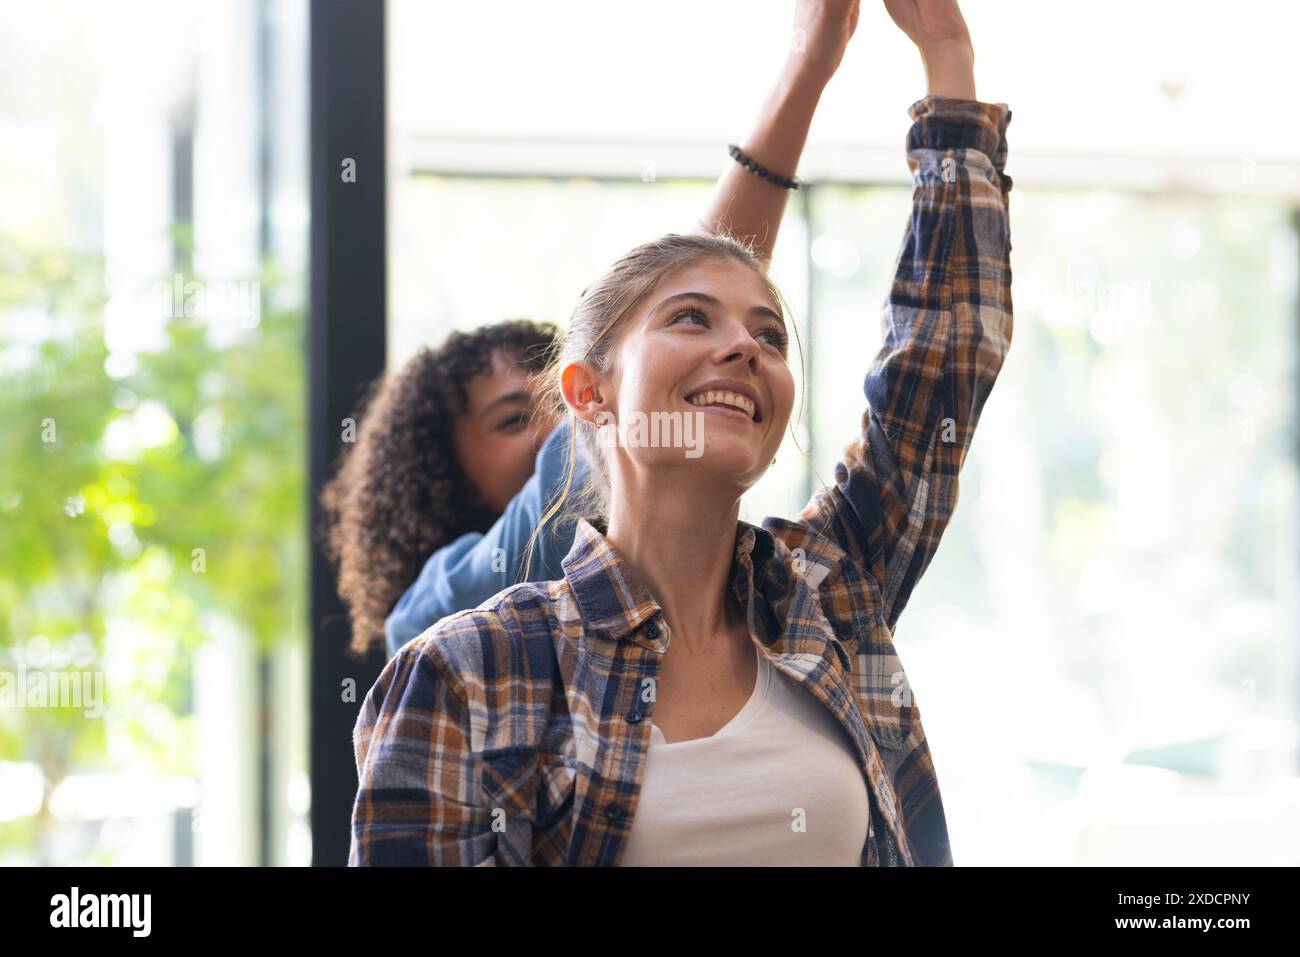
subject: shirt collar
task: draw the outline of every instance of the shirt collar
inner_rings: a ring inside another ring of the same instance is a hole
[[[606,521],[594,517],[577,519],[573,543],[562,565],[587,629],[613,640],[629,638],[656,650],[664,650],[666,636],[662,627],[662,608],[632,569],[627,561],[608,540]],[[763,528],[738,520],[731,583],[743,608],[748,609],[753,591],[754,561],[770,559],[774,549],[773,535]]]

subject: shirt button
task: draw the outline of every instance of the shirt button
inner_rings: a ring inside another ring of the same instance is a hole
[[[640,722],[644,716],[640,710],[634,710],[626,714],[626,719],[629,723],[636,724]]]
[[[618,805],[611,805],[605,809],[606,816],[611,820],[620,820],[625,815],[622,807]]]
[[[654,621],[650,621],[644,626],[643,631],[648,638],[654,639],[658,637],[660,632],[659,626]]]

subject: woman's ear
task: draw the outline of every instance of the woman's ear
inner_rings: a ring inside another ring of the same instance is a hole
[[[561,373],[561,388],[566,403],[577,417],[589,421],[594,421],[596,414],[604,406],[595,370],[585,363],[575,361],[566,366]]]

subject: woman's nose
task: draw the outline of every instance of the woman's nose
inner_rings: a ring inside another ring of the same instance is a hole
[[[724,349],[724,362],[739,361],[748,361],[752,366],[756,366],[761,351],[759,343],[750,335],[747,329],[743,329],[733,335]]]

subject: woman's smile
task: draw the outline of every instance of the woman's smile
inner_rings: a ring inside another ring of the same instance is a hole
[[[688,401],[689,405],[704,412],[711,413],[729,419],[750,424],[756,424],[749,414],[734,406],[716,402],[708,404],[703,404]]]
[[[759,401],[758,393],[753,386],[734,379],[716,379],[705,383],[686,395],[686,402],[701,407],[718,407],[723,409],[736,410],[755,423],[763,422],[762,405]]]

